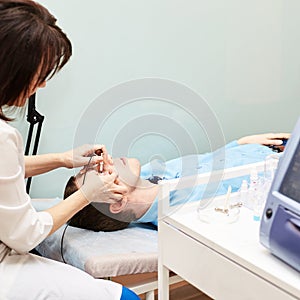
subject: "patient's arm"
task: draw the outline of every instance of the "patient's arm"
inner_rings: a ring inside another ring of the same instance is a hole
[[[288,139],[290,138],[290,134],[288,133],[269,133],[265,134],[262,134],[247,136],[241,138],[237,141],[239,145],[248,144],[252,144],[271,145],[280,145],[283,143],[282,139]]]

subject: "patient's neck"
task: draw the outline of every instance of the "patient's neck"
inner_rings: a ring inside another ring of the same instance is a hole
[[[154,201],[157,196],[158,192],[158,186],[157,184],[153,184],[151,183],[147,180],[140,179],[136,187],[128,196],[128,205],[126,206],[131,206],[131,208],[135,211],[136,215],[137,218],[141,218],[148,210]]]

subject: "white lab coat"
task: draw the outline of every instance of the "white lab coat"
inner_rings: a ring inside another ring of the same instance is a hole
[[[0,299],[23,299],[81,299],[116,300],[121,298],[122,285],[104,280],[96,280],[86,273],[73,267],[27,253],[42,241],[49,233],[53,224],[52,216],[46,212],[37,212],[32,206],[30,197],[26,193],[24,177],[25,172],[24,163],[22,138],[18,131],[0,119],[0,244]]]

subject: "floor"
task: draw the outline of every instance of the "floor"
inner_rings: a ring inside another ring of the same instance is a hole
[[[170,289],[170,300],[212,300],[212,299],[191,285],[186,282],[179,282],[179,283],[172,285]],[[126,276],[115,277],[113,280],[120,283],[126,285],[124,286],[129,286],[133,283],[139,282],[140,280],[147,279],[155,279],[157,275],[156,273],[149,273],[145,274],[141,274]],[[145,295],[140,295],[140,300],[145,300]],[[157,296],[157,292],[156,290],[155,300],[159,299],[158,298]]]
[[[191,285],[190,285],[187,283],[184,285],[171,290],[170,293],[170,300],[212,300],[211,298],[201,292]],[[142,295],[140,300],[144,300],[145,299]],[[158,300],[157,294],[155,297],[155,300]]]
[[[190,285],[186,283],[186,285],[182,286],[170,291],[170,300],[211,300],[211,298],[201,292],[191,285]]]

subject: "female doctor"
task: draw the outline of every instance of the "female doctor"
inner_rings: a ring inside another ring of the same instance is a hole
[[[38,212],[32,207],[30,197],[26,194],[24,178],[43,173],[61,167],[80,167],[87,164],[92,154],[99,146],[85,146],[64,153],[44,155],[23,158],[23,150],[22,139],[18,131],[9,125],[10,119],[4,109],[12,107],[23,107],[29,97],[39,88],[45,86],[47,80],[63,67],[69,59],[72,51],[70,42],[66,36],[56,24],[56,20],[43,6],[30,0],[0,0],[0,159],[0,299],[96,299],[100,300],[139,299],[133,292],[116,283],[104,280],[97,280],[86,273],[73,267],[28,253],[32,249],[48,236],[69,220],[72,216],[91,202],[102,202],[117,201],[119,196],[114,197],[114,192],[122,191],[114,184],[115,174],[99,176],[96,171],[88,176],[83,187],[67,199],[54,207],[42,212]],[[99,163],[99,158],[92,163]],[[106,155],[106,150],[102,148]]]

